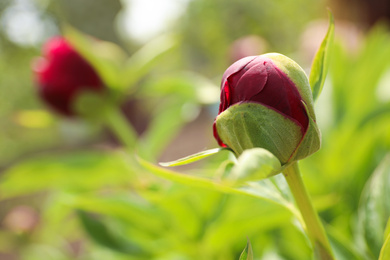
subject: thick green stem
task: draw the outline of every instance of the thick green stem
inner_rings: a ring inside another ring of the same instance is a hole
[[[129,123],[118,107],[112,107],[108,109],[107,109],[105,116],[107,126],[110,128],[117,137],[122,144],[126,146],[127,149],[132,151],[134,150],[137,138],[137,134],[133,128]]]
[[[288,184],[295,199],[297,205],[301,213],[304,223],[304,227],[313,246],[314,251],[317,259],[326,260],[334,260],[334,258],[331,247],[326,234],[323,226],[319,218],[317,213],[314,208],[306,188],[304,184],[299,169],[298,164],[299,163],[295,162],[287,167],[283,172]]]

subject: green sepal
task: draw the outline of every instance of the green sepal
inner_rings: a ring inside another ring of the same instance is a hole
[[[312,89],[313,97],[314,102],[318,97],[322,91],[325,80],[327,73],[330,56],[331,51],[333,42],[335,26],[334,22],[334,18],[331,12],[329,10],[329,25],[327,33],[320,46],[314,58],[311,68],[311,72],[309,78],[310,85]]]
[[[272,153],[265,149],[261,148],[252,148],[243,152],[238,159],[238,161],[232,169],[230,174],[227,177],[228,180],[231,180],[238,184],[247,181],[256,181],[270,177],[281,172],[282,167],[279,159],[275,157]]]
[[[200,160],[207,157],[218,153],[224,150],[229,150],[231,149],[223,148],[213,148],[215,149],[211,149],[199,152],[173,161],[167,162],[160,162],[159,164],[162,166],[166,167],[170,167],[184,165]]]
[[[268,150],[278,158],[282,164],[286,163],[299,145],[303,136],[302,135],[301,127],[295,122],[272,109],[257,103],[240,103],[230,107],[219,115],[216,119],[216,125],[218,134],[222,141],[238,155],[242,154],[244,150],[259,147]]]
[[[302,140],[297,149],[289,161],[293,161],[303,159],[319,150],[321,146],[321,133],[316,123],[313,119],[314,118],[309,117],[309,123],[308,128]],[[307,105],[303,102],[302,102],[304,106],[307,113],[308,113],[308,109]]]

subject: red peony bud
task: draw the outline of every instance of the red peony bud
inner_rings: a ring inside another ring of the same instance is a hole
[[[99,91],[104,88],[104,84],[92,66],[62,37],[54,37],[47,42],[43,48],[43,58],[39,58],[35,64],[33,69],[36,75],[36,80],[39,88],[39,92],[42,99],[58,112],[64,115],[70,116],[75,114],[72,108],[73,103],[78,94],[85,90]]]
[[[228,146],[239,154],[244,150],[254,147],[260,147],[268,149],[276,155],[284,163],[293,159],[294,155],[301,158],[306,156],[319,148],[319,133],[316,125],[310,88],[307,78],[302,69],[290,59],[280,54],[267,54],[258,56],[250,56],[237,61],[226,70],[223,76],[221,86],[221,101],[219,109],[219,115],[230,108],[230,112],[216,118],[213,126],[214,130],[214,135],[220,145],[224,147]],[[300,151],[297,156],[297,151],[308,131],[310,125],[316,134],[307,135],[311,140],[306,140],[305,147],[312,140],[318,147],[307,148],[306,151]],[[244,143],[241,141],[244,137],[236,135],[249,135]],[[288,131],[292,127],[291,131],[295,137],[290,137]],[[249,103],[258,104],[253,106],[241,106]],[[256,124],[260,125],[259,129],[254,129]],[[276,133],[276,139],[270,136]],[[283,146],[290,142],[290,147]],[[282,150],[289,150],[285,154]],[[258,123],[257,120],[265,120]],[[287,132],[285,136],[281,132]]]

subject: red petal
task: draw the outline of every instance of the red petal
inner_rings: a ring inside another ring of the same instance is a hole
[[[227,78],[235,74],[245,67],[245,66],[253,60],[257,58],[259,56],[250,56],[246,57],[237,61],[230,66],[224,73],[222,79],[221,84],[222,88],[224,86],[226,81],[227,81]]]
[[[240,79],[235,86],[234,91],[232,103],[236,103],[239,102],[252,100],[254,96],[260,93],[266,85],[268,78],[268,74],[263,62],[260,62],[251,67],[242,75]],[[258,60],[254,60],[253,63]]]

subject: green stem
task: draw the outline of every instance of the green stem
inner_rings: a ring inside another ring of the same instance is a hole
[[[105,116],[106,121],[105,121],[108,126],[122,143],[122,144],[126,146],[126,148],[132,151],[134,150],[137,138],[137,134],[133,128],[120,110],[120,108],[114,106],[107,109]]]
[[[317,259],[326,260],[334,260],[334,258],[331,247],[326,234],[323,226],[319,218],[317,213],[314,208],[312,202],[305,186],[302,179],[297,162],[295,162],[282,171],[294,197],[297,205],[301,213],[304,224],[304,228],[306,231],[313,246],[315,254]]]

